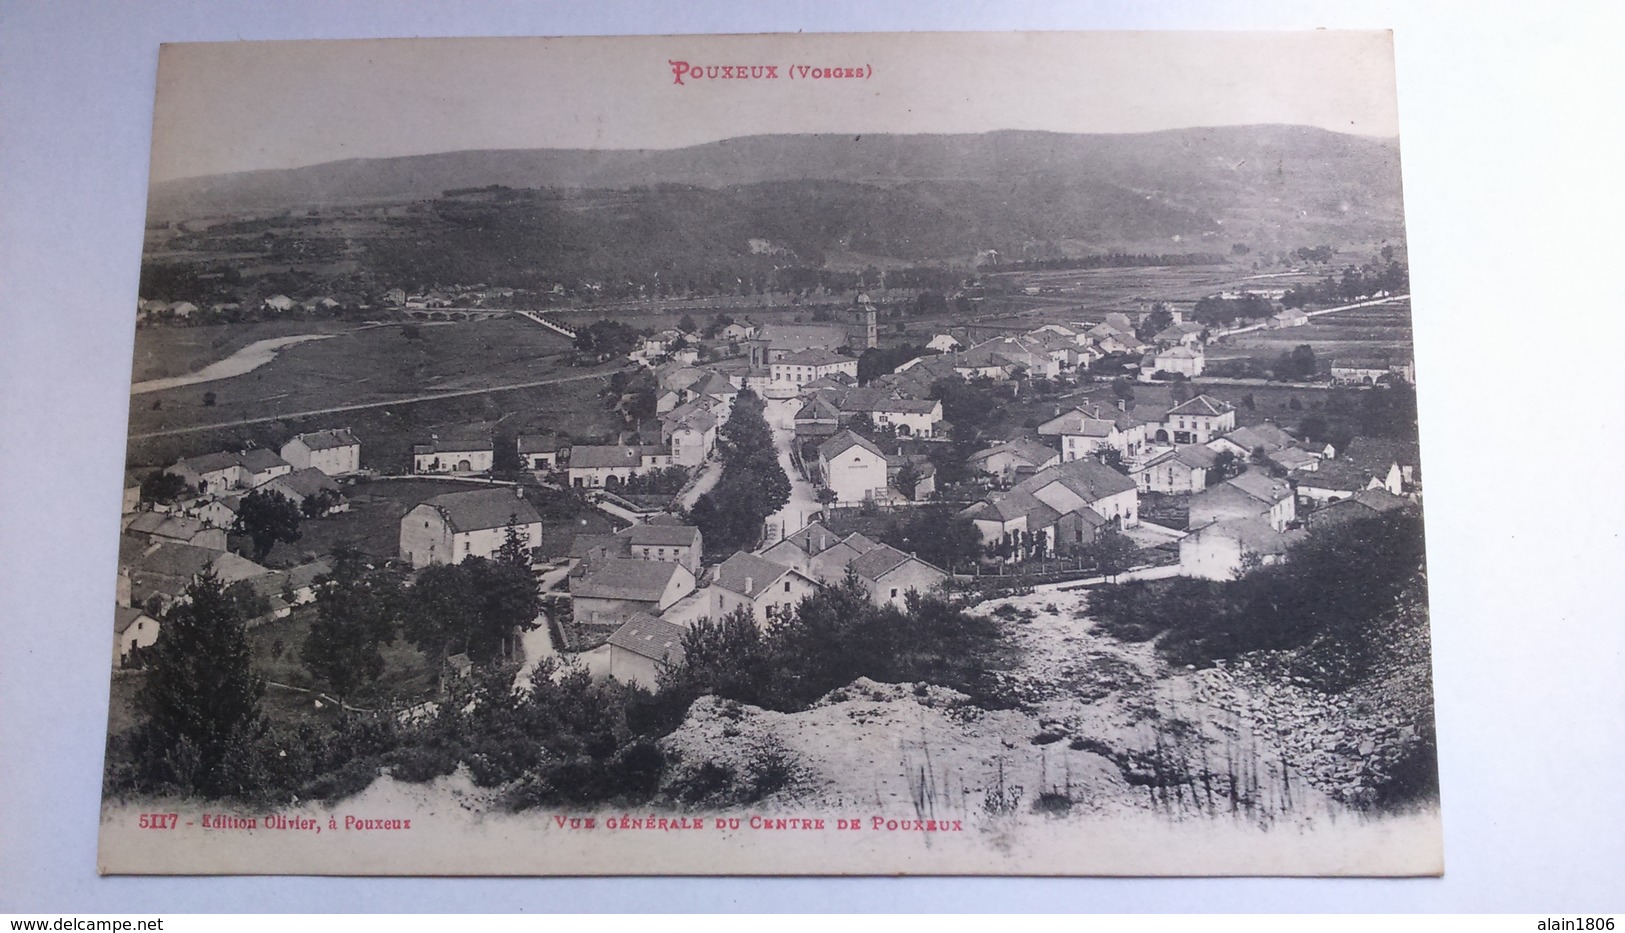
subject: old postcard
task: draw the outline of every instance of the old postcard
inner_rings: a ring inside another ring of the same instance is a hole
[[[1426,875],[1442,871],[1410,300],[1390,35],[1323,32],[811,35],[221,43],[162,48],[135,338],[100,849],[103,873],[625,874]]]

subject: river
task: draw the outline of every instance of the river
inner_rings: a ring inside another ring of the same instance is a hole
[[[135,395],[226,379],[245,374],[271,362],[282,349],[304,342],[325,339],[335,335],[325,334],[307,334],[256,341],[225,358],[187,375],[142,381],[132,385],[131,394]]]

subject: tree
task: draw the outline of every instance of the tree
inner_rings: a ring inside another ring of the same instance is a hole
[[[922,473],[913,462],[909,462],[899,469],[893,484],[897,490],[910,500],[914,499],[919,482],[923,479]]]
[[[178,475],[165,472],[159,472],[148,475],[141,481],[140,490],[141,501],[169,504],[184,496],[191,491],[185,480]]]
[[[1150,342],[1155,335],[1173,325],[1173,317],[1171,312],[1164,303],[1158,302],[1135,329],[1136,336],[1143,342]]]
[[[453,653],[464,653],[477,662],[484,662],[504,654],[513,631],[532,628],[542,606],[531,569],[512,562],[470,556],[458,565],[433,565],[423,570],[410,591],[410,600],[403,618],[406,638],[429,656],[442,658]]]
[[[1237,466],[1237,456],[1233,450],[1226,449],[1220,451],[1216,454],[1213,468],[1207,474],[1207,485],[1212,486],[1239,473]]]
[[[278,542],[293,543],[301,538],[299,526],[302,516],[299,506],[280,493],[273,490],[252,490],[241,499],[233,529],[235,533],[247,535],[251,539],[255,560],[262,560]]]
[[[212,391],[206,391],[202,397],[202,403],[203,407],[212,407],[216,404],[217,398],[216,394]]]
[[[531,553],[528,538],[522,531],[516,513],[510,515],[504,531],[504,541],[497,551],[496,559],[501,562],[524,568],[528,571],[532,567]]]
[[[1121,452],[1116,448],[1108,446],[1096,447],[1094,453],[1095,457],[1099,462],[1124,475],[1128,475],[1128,469]]]
[[[1112,389],[1115,396],[1119,399],[1128,404],[1132,404],[1135,396],[1134,386],[1128,379],[1120,378],[1112,382]]]
[[[695,333],[697,329],[697,325],[693,318],[690,314],[686,313],[682,315],[678,324],[678,329],[685,334],[691,334]]]
[[[1086,548],[1085,553],[1092,558],[1098,570],[1109,581],[1129,568],[1138,549],[1128,537],[1114,528],[1107,528],[1102,530]]]
[[[250,649],[242,617],[211,569],[186,588],[186,600],[164,618],[146,683],[138,694],[137,705],[147,717],[146,744],[163,781],[209,797],[242,791],[241,775],[231,773],[230,760],[252,742],[262,723],[259,702],[264,690],[263,680],[252,671]]]
[[[301,649],[301,659],[316,681],[326,684],[344,709],[344,701],[365,683],[376,681],[386,668],[380,646],[393,643],[402,612],[402,597],[395,577],[384,571],[368,572],[355,552],[341,552],[333,573],[319,582],[315,600],[317,616]]]
[[[300,509],[304,517],[313,519],[323,517],[343,501],[342,495],[332,489],[321,489],[306,497],[300,505]]]

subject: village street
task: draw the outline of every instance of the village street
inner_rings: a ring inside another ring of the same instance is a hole
[[[766,520],[767,532],[764,544],[771,544],[809,524],[822,508],[816,498],[815,489],[796,470],[791,459],[791,452],[795,443],[794,416],[801,403],[799,398],[765,400],[765,416],[771,429],[781,465],[790,481],[791,487],[790,501]]]

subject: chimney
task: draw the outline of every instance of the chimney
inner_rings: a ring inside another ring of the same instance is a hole
[[[1119,398],[1117,402],[1118,408],[1121,411],[1126,411],[1127,400]]]
[[[754,581],[752,576],[747,576],[745,579],[745,595],[751,595]]]
[[[522,487],[516,485],[514,488],[516,498],[523,500],[524,496]]]

